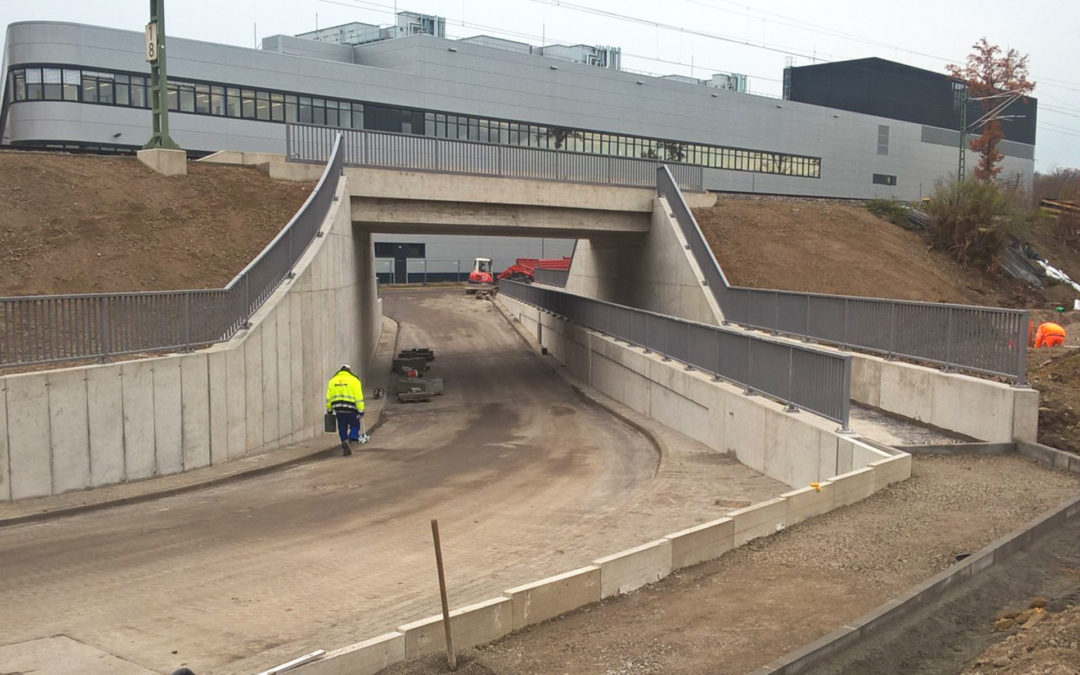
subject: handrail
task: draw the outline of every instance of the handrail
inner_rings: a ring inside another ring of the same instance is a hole
[[[1026,384],[1028,311],[975,306],[749,288],[730,285],[676,184],[662,166],[657,168],[657,191],[668,202],[712,293],[720,308],[725,321],[778,334],[897,357],[1011,379],[1020,387]]]
[[[704,190],[702,166],[661,160],[613,156],[506,144],[367,130],[345,130],[301,124],[287,124],[286,129],[287,160],[298,162],[324,161],[329,145],[329,135],[340,131],[344,135],[345,165],[442,173],[606,185],[621,187],[655,187],[655,168],[666,165],[683,189],[700,192]]]
[[[501,294],[560,316],[568,320],[701,370],[787,405],[789,410],[804,409],[839,423],[842,430],[848,430],[850,402],[851,356],[802,344],[779,340],[719,326],[714,326],[598,300],[554,289],[503,280],[499,284]]]
[[[271,242],[223,288],[141,292],[0,297],[0,368],[87,359],[100,359],[134,353],[196,348],[227,340],[248,324],[249,319],[282,282],[291,275],[297,261],[317,235],[335,197],[344,163],[340,136],[334,141],[325,170],[316,186],[303,205]]]

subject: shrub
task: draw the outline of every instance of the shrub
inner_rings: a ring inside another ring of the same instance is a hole
[[[911,229],[911,224],[908,220],[907,215],[908,208],[905,204],[894,198],[888,199],[871,199],[866,202],[867,209],[874,215],[907,229]]]
[[[959,263],[987,270],[994,269],[1004,245],[1010,236],[1021,237],[1028,231],[1034,214],[1018,206],[1015,195],[992,182],[986,183],[970,179],[964,181],[939,185],[926,207],[933,219],[929,233],[933,246],[951,253]]]

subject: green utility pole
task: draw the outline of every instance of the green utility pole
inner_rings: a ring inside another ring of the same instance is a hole
[[[144,145],[144,149],[162,148],[167,149],[180,149],[169,135],[168,124],[168,96],[166,66],[165,21],[164,0],[150,0],[150,21],[146,26],[146,60],[150,63],[151,77],[151,89],[150,96],[152,115],[152,127],[153,131],[151,139]]]
[[[958,174],[957,182],[963,182],[965,175],[965,168],[967,137],[967,122],[968,92],[966,84],[962,91],[960,105],[961,118],[960,129],[959,151]]]

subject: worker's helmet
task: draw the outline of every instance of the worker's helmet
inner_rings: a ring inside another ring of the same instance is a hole
[[[342,363],[339,367],[339,371],[345,371],[352,372],[351,370],[351,366],[347,363]]]

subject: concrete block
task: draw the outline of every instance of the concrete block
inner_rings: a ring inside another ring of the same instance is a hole
[[[837,450],[836,475],[849,472],[855,468],[853,459],[854,455],[854,440],[850,437],[837,437]]]
[[[874,407],[880,407],[882,360],[877,357],[862,354],[852,353],[852,372],[850,390],[851,399],[861,404]]]
[[[605,598],[613,595],[627,593],[647,584],[655,582],[667,576],[672,568],[672,542],[667,539],[659,539],[637,547],[595,560],[592,564],[601,568],[601,597]]]
[[[788,526],[830,511],[834,508],[833,485],[830,481],[820,481],[817,488],[807,487],[785,493],[781,497],[787,500],[787,508],[786,525]]]
[[[840,437],[834,433],[824,433],[819,436],[819,465],[818,472],[819,480],[824,480],[839,473],[837,468],[838,454],[838,440]]]
[[[772,534],[786,526],[787,510],[787,501],[783,498],[779,497],[733,511],[727,515],[733,520],[733,546],[738,547],[753,539]]]
[[[226,393],[226,458],[230,460],[244,456],[247,446],[247,402],[246,351],[245,342],[225,351],[226,361],[226,375],[225,379]],[[261,419],[259,423],[261,429]]]
[[[451,611],[450,619],[455,649],[460,650],[495,640],[509,633],[512,629],[512,602],[509,598],[499,597]],[[405,659],[412,659],[426,654],[445,650],[446,643],[442,615],[437,615],[398,627],[398,631],[405,636]]]
[[[906,480],[911,477],[912,461],[912,455],[904,453],[870,463],[869,467],[873,469],[875,476],[875,492],[884,488],[893,483]]]
[[[290,383],[291,397],[291,420],[290,427],[295,432],[300,432],[305,428],[304,413],[305,401],[310,399],[305,399],[305,379],[304,375],[307,359],[305,355],[304,331],[302,301],[300,295],[291,292],[289,299],[291,305],[290,318],[291,352],[292,366],[290,370],[291,379]]]
[[[277,384],[278,438],[288,437],[294,430],[292,423],[293,416],[292,403],[293,394],[292,383],[293,352],[292,347],[292,332],[290,322],[292,304],[289,298],[285,296],[274,310],[277,320]]]
[[[94,487],[122,482],[125,476],[123,385],[120,365],[86,368],[86,381],[89,429],[90,485]]]
[[[262,380],[261,384],[262,400],[262,418],[263,424],[262,445],[266,446],[274,443],[280,436],[279,424],[278,369],[279,365],[277,351],[278,346],[276,321],[268,320],[261,325],[262,349]]]
[[[298,675],[374,675],[390,666],[405,661],[405,636],[399,632],[392,632],[371,639],[328,652],[322,659],[289,671]]]
[[[301,356],[302,362],[302,402],[304,418],[304,427],[312,427],[317,431],[322,428],[316,426],[324,411],[325,391],[325,382],[320,382],[323,372],[318,368],[319,354],[323,344],[316,339],[316,326],[311,295],[306,293],[300,296],[301,317],[303,332]],[[330,377],[329,372],[326,377]]]
[[[125,480],[129,481],[147,478],[156,474],[154,391],[153,362],[148,360],[121,363],[122,399],[123,399]]]
[[[90,462],[88,408],[86,378],[83,368],[48,372],[46,376],[49,396],[50,431],[52,464],[52,493],[57,494],[90,486]]]
[[[244,344],[244,385],[245,402],[244,413],[246,432],[246,437],[243,454],[262,448],[264,441],[263,404],[263,384],[262,327],[252,328]],[[230,445],[230,455],[233,450]]]
[[[170,475],[183,471],[182,417],[181,356],[153,360],[154,429],[157,469],[158,475]]]
[[[791,413],[767,409],[765,418],[764,451],[764,474],[789,486],[804,485],[819,479],[819,440],[820,430],[805,422],[805,413]]]
[[[209,461],[211,465],[219,464],[228,460],[228,411],[227,352],[223,350],[208,352],[207,357],[208,380],[209,434]]]
[[[11,488],[9,466],[7,411],[6,396],[7,392],[5,378],[0,377],[0,502],[6,502],[11,500]]]
[[[1013,406],[1012,440],[1019,440],[1035,442],[1037,437],[1038,423],[1039,391],[1027,388],[1023,389],[1014,388],[1012,392],[1014,397]]]
[[[6,377],[7,397],[8,454],[10,464],[11,498],[15,500],[52,494],[52,467],[50,443],[50,419],[48,393],[45,374],[25,374]]]
[[[919,421],[930,422],[933,415],[934,378],[940,374],[927,368],[894,361],[881,361],[881,391],[879,405],[884,410]]]
[[[182,448],[183,471],[208,466],[211,462],[211,426],[210,403],[209,364],[206,353],[196,353],[184,357],[181,361]]]
[[[535,582],[506,590],[503,594],[512,601],[512,630],[516,631],[526,626],[536,624],[561,615],[583,606],[599,601],[601,597],[601,569],[595,566],[588,566]]]
[[[873,462],[889,458],[891,455],[857,439],[851,441],[852,453],[852,469],[867,467]]]
[[[876,488],[876,479],[873,468],[866,467],[835,476],[829,480],[833,483],[834,499],[834,507],[839,508],[860,501],[873,494]]]
[[[663,537],[671,542],[671,569],[676,570],[695,565],[699,563],[717,558],[734,547],[734,519],[725,517],[670,534]]]
[[[725,414],[722,451],[734,455],[741,462],[757,472],[764,473],[765,465],[765,425],[766,411],[762,403],[742,394],[727,397],[725,401]]]
[[[1013,388],[1005,384],[954,373],[935,372],[933,378],[932,415],[927,421],[939,427],[952,430],[982,440],[997,442],[1008,442],[1013,440],[1014,402]]]
[[[167,176],[179,176],[187,174],[187,155],[183,150],[173,149],[155,148],[151,149],[141,149],[136,152],[138,160],[148,166],[157,173]]]

